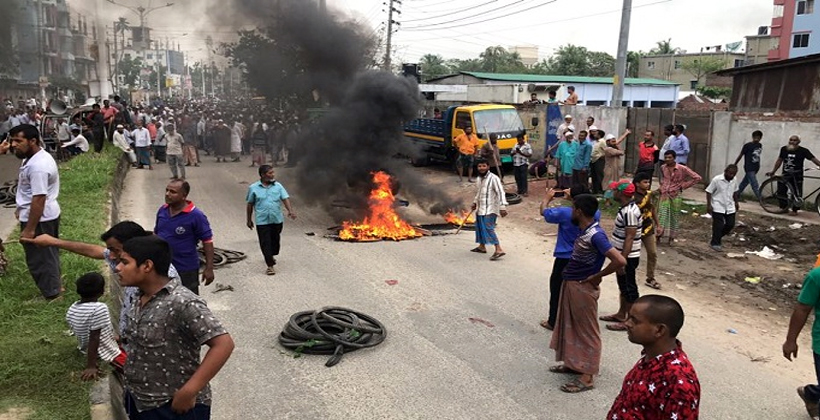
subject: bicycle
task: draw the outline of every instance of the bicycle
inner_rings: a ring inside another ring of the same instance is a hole
[[[766,212],[774,214],[783,214],[794,208],[803,209],[805,204],[812,195],[814,195],[820,191],[820,186],[809,194],[805,194],[801,197],[796,193],[793,179],[788,179],[781,174],[772,176],[763,182],[760,186],[760,197],[759,201],[761,206]],[[820,194],[818,194],[814,202],[815,209],[820,215]],[[811,179],[820,180],[820,176],[805,176],[804,174],[803,179]],[[808,168],[802,172],[816,171],[820,169]]]

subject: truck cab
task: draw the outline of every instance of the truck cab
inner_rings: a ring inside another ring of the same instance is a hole
[[[411,160],[416,165],[426,164],[433,160],[454,161],[458,154],[457,150],[453,144],[453,139],[464,133],[464,128],[472,125],[474,133],[478,134],[480,147],[484,145],[489,139],[489,134],[496,134],[498,138],[498,146],[502,165],[506,163],[511,164],[512,160],[511,152],[517,142],[516,137],[520,134],[526,134],[526,129],[515,107],[510,105],[488,104],[463,106],[451,106],[444,112],[441,119],[433,119],[423,118],[414,120],[406,124],[404,128],[404,138],[411,143]]]

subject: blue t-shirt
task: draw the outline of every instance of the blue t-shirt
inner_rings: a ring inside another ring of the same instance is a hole
[[[194,206],[193,202],[188,202],[188,206],[172,218],[168,204],[161,206],[157,213],[154,233],[169,243],[173,253],[172,262],[179,272],[198,271],[200,263],[197,245],[200,241],[204,243],[212,242],[212,231],[207,218],[203,212]]]
[[[575,161],[573,166],[573,170],[576,171],[584,170],[589,168],[591,157],[591,153],[593,146],[592,142],[588,138],[580,142],[576,154]]]
[[[247,203],[254,205],[255,217],[255,223],[258,225],[280,224],[284,222],[284,217],[281,206],[281,201],[290,198],[282,183],[276,182],[265,187],[260,180],[249,186],[246,198]]]
[[[570,259],[573,249],[573,245],[575,241],[581,233],[579,227],[572,224],[571,219],[572,211],[571,207],[546,208],[543,213],[543,217],[547,223],[558,224],[559,229],[555,248],[553,254],[554,258]],[[595,213],[595,220],[597,223],[600,219],[600,210]]]
[[[605,255],[612,247],[603,228],[602,229],[596,221],[579,235],[575,242],[570,260],[563,272],[563,280],[568,281],[580,281],[584,280],[600,271],[606,258]]]

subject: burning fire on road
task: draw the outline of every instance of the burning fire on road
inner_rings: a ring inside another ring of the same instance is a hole
[[[445,221],[449,223],[457,226],[466,225],[471,225],[475,223],[475,216],[470,212],[463,210],[457,213],[453,210],[449,210],[444,216]]]
[[[384,240],[392,240],[397,241],[417,238],[423,236],[422,232],[401,218],[394,209],[395,196],[393,194],[391,186],[391,176],[383,171],[373,173],[374,187],[370,193],[367,216],[360,222],[344,221],[338,235],[340,240],[358,242],[368,242]]]

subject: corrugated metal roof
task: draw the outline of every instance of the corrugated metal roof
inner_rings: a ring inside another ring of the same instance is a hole
[[[613,79],[609,77],[596,77],[574,76],[525,74],[486,73],[484,72],[470,72],[464,71],[460,73],[481,79],[499,81],[517,82],[526,83],[562,83],[566,84],[570,83],[611,84]],[[680,85],[675,82],[657,79],[643,78],[625,78],[625,85]],[[433,80],[439,80],[453,75],[440,77]]]

